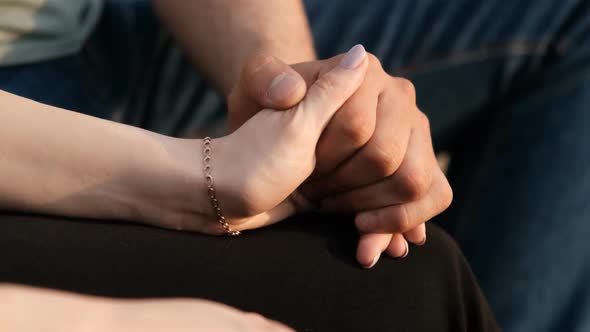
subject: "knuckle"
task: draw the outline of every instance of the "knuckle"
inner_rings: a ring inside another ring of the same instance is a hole
[[[418,121],[420,125],[424,128],[426,128],[430,133],[430,121],[426,114],[419,110],[418,109],[417,115]]]
[[[415,103],[416,97],[416,90],[414,84],[409,80],[405,78],[401,77],[397,77],[397,81],[401,91],[411,100]]]
[[[400,180],[398,184],[397,184],[402,192],[404,198],[410,201],[414,201],[424,196],[425,193],[429,190],[431,182],[431,177],[428,172],[423,171],[418,169],[412,169],[400,174]]]
[[[372,135],[374,130],[374,124],[371,116],[356,108],[351,108],[345,112],[341,111],[335,119],[343,137],[344,137],[356,147],[361,146],[368,142]]]
[[[389,149],[386,149],[380,146],[381,145],[374,144],[367,157],[367,162],[379,176],[385,177],[389,176],[394,173],[397,169],[400,163],[399,159],[396,152],[397,148],[393,147]]]
[[[266,65],[274,61],[275,58],[271,55],[262,53],[257,53],[250,58],[245,65],[242,72],[244,77],[248,78],[254,75],[262,68]]]
[[[442,211],[446,210],[451,204],[452,203],[454,194],[452,189],[450,185],[446,179],[445,180],[445,184],[443,189],[442,200]]]
[[[388,82],[391,78],[391,76],[387,73],[383,67],[382,63],[378,57],[373,54],[369,53],[368,54],[368,70],[377,78],[382,82]]]
[[[314,83],[315,89],[319,95],[320,98],[326,98],[330,96],[333,98],[340,99],[339,96],[334,96],[332,95],[340,92],[336,87],[337,85],[333,78],[328,75],[325,75]]]
[[[402,204],[402,205],[397,206],[393,209],[392,213],[393,227],[392,231],[396,232],[403,233],[411,229],[411,219],[406,205]]]
[[[266,66],[276,61],[274,57],[268,54],[262,53],[258,53],[251,57],[244,66],[241,74],[240,81],[238,85],[240,89],[242,89],[245,94],[257,101],[265,100],[267,93],[267,88],[266,84],[262,84],[264,81],[264,75],[261,74]]]
[[[370,67],[373,68],[381,70],[383,70],[383,68],[381,62],[378,57],[371,53],[367,53],[369,64]]]

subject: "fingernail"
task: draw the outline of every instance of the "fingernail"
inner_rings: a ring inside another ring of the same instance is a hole
[[[280,102],[287,98],[294,92],[297,87],[299,83],[299,79],[294,75],[290,73],[283,72],[274,78],[271,83],[268,90],[268,96],[271,101],[276,102]]]
[[[377,263],[379,259],[381,254],[377,254],[379,255],[375,256],[373,260],[370,265],[365,267],[365,268],[369,269],[375,266]]]
[[[409,252],[409,246],[407,241],[405,241],[405,245],[406,249],[404,254],[398,258],[404,258],[408,256]]]
[[[366,52],[364,48],[361,44],[357,44],[349,50],[345,56],[341,60],[339,65],[346,69],[353,69],[357,67],[362,61],[366,55]]]
[[[424,237],[422,241],[418,243],[416,244],[420,246],[421,246],[425,244],[427,239],[425,234]]]

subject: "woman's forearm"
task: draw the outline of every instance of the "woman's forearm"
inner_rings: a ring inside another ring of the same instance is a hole
[[[26,332],[49,331],[103,331],[103,327],[107,327],[109,307],[97,298],[49,290],[39,289],[7,284],[0,284],[0,331],[13,331]]]
[[[220,304],[198,299],[162,299],[130,300],[103,298],[43,289],[0,284],[0,331],[36,332],[41,331],[51,332],[58,331],[97,332],[153,332],[168,331],[172,332],[189,331],[270,331],[285,332],[293,331],[278,323]]]
[[[181,228],[172,224],[186,215],[195,218],[207,212],[206,197],[200,166],[199,143],[195,140],[182,140],[160,135],[137,128],[76,113],[42,104],[4,92],[0,90],[0,209],[16,210],[88,218],[133,220],[161,224],[163,219],[169,220],[171,228]]]
[[[201,0],[197,1],[175,0],[155,0],[154,4],[157,12],[170,29],[175,37],[184,47],[193,61],[223,92],[228,93],[238,78],[242,67],[249,56],[262,51],[277,57],[287,63],[294,63],[315,60],[315,52],[312,38],[302,0],[282,0],[278,1],[260,0]]]

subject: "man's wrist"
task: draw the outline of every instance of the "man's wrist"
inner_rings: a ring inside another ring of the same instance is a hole
[[[289,63],[293,63],[310,60],[315,57],[311,32],[302,0],[271,1],[263,0],[238,1],[228,0],[212,0],[195,2],[180,0],[161,0],[154,2],[155,10],[168,26],[175,38],[183,46],[194,63],[213,84],[227,95],[230,91],[248,57],[259,51],[267,52]]]

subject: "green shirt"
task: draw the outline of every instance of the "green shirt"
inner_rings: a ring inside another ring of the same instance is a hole
[[[24,64],[47,60],[75,53],[80,50],[88,36],[92,31],[100,15],[102,8],[102,0],[0,0],[0,66],[7,65]]]

